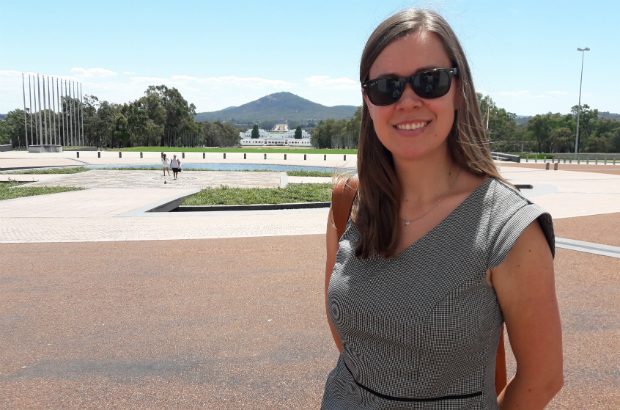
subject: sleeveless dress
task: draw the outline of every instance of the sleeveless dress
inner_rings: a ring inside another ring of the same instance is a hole
[[[343,343],[344,349],[326,382],[321,409],[497,409],[494,383],[496,350],[503,318],[494,290],[484,278],[487,270],[500,264],[525,228],[537,218],[554,254],[554,237],[551,216],[512,188],[492,178],[487,178],[449,215],[434,228],[399,254],[389,259],[379,256],[362,259],[355,257],[355,245],[360,235],[351,220],[340,242],[335,264],[328,288],[328,313]]]

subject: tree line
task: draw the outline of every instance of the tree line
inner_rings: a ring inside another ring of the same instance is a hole
[[[116,104],[98,100],[96,96],[85,96],[84,101],[66,101],[61,110],[71,104],[78,106],[83,114],[83,125],[86,145],[102,148],[116,148],[136,146],[218,146],[222,147],[238,145],[240,129],[228,122],[196,122],[194,118],[196,114],[194,104],[188,103],[177,89],[160,85],[148,87],[143,97],[130,103]],[[575,152],[576,120],[579,106],[573,106],[570,114],[551,113],[536,115],[523,122],[515,115],[496,105],[492,98],[478,93],[478,102],[493,151],[519,153],[529,152],[550,153]],[[602,117],[597,110],[582,104],[579,116],[579,152],[596,153],[620,152],[620,121]],[[317,148],[357,148],[361,121],[361,107],[358,108],[352,118],[339,120],[331,119],[321,121],[310,129],[312,145]],[[8,113],[5,119],[0,121],[0,144],[12,143],[16,147],[25,147],[24,110],[17,109]],[[255,123],[252,136],[257,137],[258,127]],[[296,137],[301,136],[301,127],[297,127]],[[65,112],[46,114],[60,116]]]
[[[66,107],[75,107],[72,112],[82,114],[84,141],[85,145],[100,148],[117,148],[137,146],[238,146],[240,130],[231,124],[218,122],[197,122],[193,119],[196,114],[194,104],[189,104],[177,89],[161,85],[148,87],[143,97],[130,103],[115,104],[99,100],[96,96],[86,95],[83,101],[74,100],[70,97],[66,97],[59,112],[49,111],[31,114],[19,109],[9,112],[4,120],[0,121],[0,144],[12,143],[16,148],[26,147],[26,126],[29,133],[34,133],[34,140],[38,142],[40,130],[28,127],[31,115],[42,115],[46,118],[50,118],[49,124],[60,124],[61,117],[71,115]]]
[[[620,153],[620,121],[602,117],[597,109],[592,109],[586,104],[579,106],[573,106],[570,114],[550,113],[535,115],[522,124],[518,123],[516,115],[498,107],[489,96],[478,95],[481,110],[493,151],[523,153],[523,152],[558,153],[575,152],[577,115],[579,111],[579,142],[578,153]]]
[[[521,123],[515,114],[497,106],[490,96],[477,95],[483,122],[493,151],[500,152],[523,153],[529,152],[550,153],[575,152],[576,118],[580,106],[573,106],[570,114],[551,113],[536,115]],[[601,117],[598,111],[584,104],[581,108],[579,130],[579,152],[596,153],[620,153],[620,121]],[[357,148],[361,117],[361,106],[349,120],[326,120],[319,122],[312,132],[312,145],[319,148]]]

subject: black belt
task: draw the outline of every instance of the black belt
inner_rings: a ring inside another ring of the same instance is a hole
[[[388,400],[406,402],[432,402],[445,400],[449,400],[464,399],[476,397],[482,395],[482,391],[467,394],[455,395],[448,395],[439,397],[425,398],[417,398],[399,397],[391,396],[380,393],[361,384],[356,380],[343,358],[342,362],[351,375],[356,385],[362,389],[380,398]]]

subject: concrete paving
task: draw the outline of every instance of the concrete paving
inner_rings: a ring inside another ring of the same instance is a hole
[[[323,314],[324,231],[327,209],[228,212],[150,213],[146,210],[207,185],[208,171],[193,179],[184,170],[177,184],[164,184],[156,171],[91,171],[85,174],[37,177],[41,183],[59,184],[70,179],[72,184],[91,188],[67,193],[0,201],[0,249],[1,257],[0,290],[0,408],[269,408],[294,409],[318,408],[324,380],[337,358]],[[620,409],[620,320],[620,259],[559,248],[556,260],[556,279],[563,322],[566,386],[548,408]],[[501,171],[512,183],[531,183],[535,189],[522,191],[553,214],[558,237],[620,247],[620,175],[515,167],[502,164]],[[58,154],[12,154],[0,153],[0,167],[67,165],[75,160]],[[280,173],[232,173],[212,178],[214,184],[228,177],[240,183],[256,178],[251,184],[280,184]],[[322,157],[295,160],[321,163]]]
[[[205,187],[230,186],[279,187],[282,183],[309,182],[309,178],[284,176],[281,172],[245,172],[183,171],[177,180],[164,176],[158,171],[132,171],[92,170],[84,173],[64,175],[34,175],[2,174],[3,178],[41,179],[31,185],[59,185],[84,187],[88,190],[33,197],[19,198],[0,202],[0,243],[132,240],[206,239],[211,238],[318,234],[324,232],[327,208],[278,211],[203,212],[156,214],[147,211],[177,198],[191,194]],[[534,188],[521,191],[529,198],[551,212],[555,219],[620,212],[620,175],[569,171],[551,171],[521,167],[502,166],[499,170],[513,184],[532,184]],[[310,178],[311,182],[329,182],[331,178]]]

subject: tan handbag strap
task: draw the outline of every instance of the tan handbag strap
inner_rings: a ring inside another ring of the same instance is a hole
[[[499,395],[507,384],[507,371],[505,351],[504,342],[504,326],[502,325],[496,356],[495,382],[496,394]]]
[[[349,178],[343,178],[337,181],[332,191],[332,212],[334,223],[336,226],[338,238],[342,236],[346,228],[347,222],[349,218],[352,207],[353,201],[357,193],[358,183],[357,177],[351,177]]]

